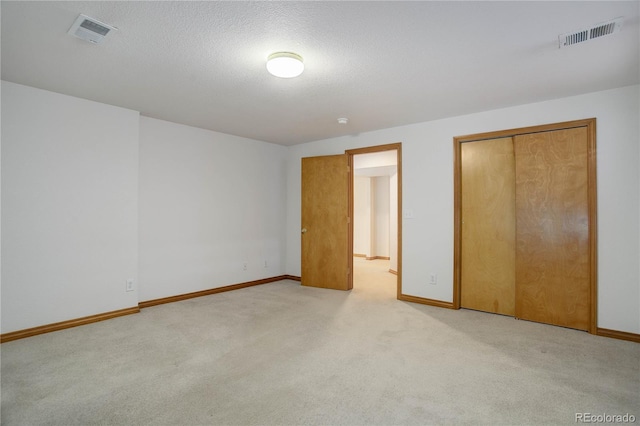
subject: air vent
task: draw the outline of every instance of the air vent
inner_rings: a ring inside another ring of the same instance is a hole
[[[623,22],[623,16],[610,21],[599,24],[593,27],[570,33],[564,34],[558,36],[559,48],[566,47],[600,37],[612,34],[621,30]]]
[[[94,19],[82,14],[80,14],[67,33],[69,34],[95,44],[101,43],[106,36],[111,32],[118,29],[117,28]]]

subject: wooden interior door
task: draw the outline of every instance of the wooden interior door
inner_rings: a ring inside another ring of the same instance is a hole
[[[301,284],[307,286],[344,290],[351,290],[352,282],[349,278],[349,246],[348,235],[349,187],[348,154],[302,158],[302,203],[301,222],[302,226],[301,241]]]
[[[590,275],[588,180],[587,170],[588,144],[586,127],[559,130],[527,134],[515,136],[516,190],[516,216],[517,220],[516,241],[516,316],[523,319],[552,324],[588,331],[590,327]]]
[[[464,143],[461,147],[461,229],[461,307],[513,316],[515,311],[515,170],[513,144],[513,137],[495,139]]]

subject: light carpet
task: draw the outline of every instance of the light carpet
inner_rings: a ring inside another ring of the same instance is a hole
[[[304,287],[293,281],[283,281],[144,309],[139,314],[1,344],[1,424],[5,425],[299,425],[575,424],[576,413],[616,415],[630,413],[640,422],[640,344],[590,335],[583,332],[467,310],[457,311],[396,301],[395,277],[387,272],[388,262],[357,259],[354,290],[345,292]]]

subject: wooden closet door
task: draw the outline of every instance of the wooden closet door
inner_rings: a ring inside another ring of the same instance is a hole
[[[515,312],[515,175],[513,141],[511,137],[463,143],[461,149],[461,307],[513,316]]]
[[[552,324],[588,331],[590,322],[590,282],[587,153],[587,127],[581,127],[515,136],[516,196],[516,317],[523,319]]]

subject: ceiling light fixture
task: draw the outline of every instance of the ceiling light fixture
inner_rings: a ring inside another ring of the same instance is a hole
[[[302,57],[294,53],[288,52],[277,52],[270,55],[267,60],[267,69],[272,75],[283,78],[291,78],[299,76],[304,71],[304,65]]]
[[[348,118],[338,118],[337,121],[340,124],[347,124],[348,122]]]

